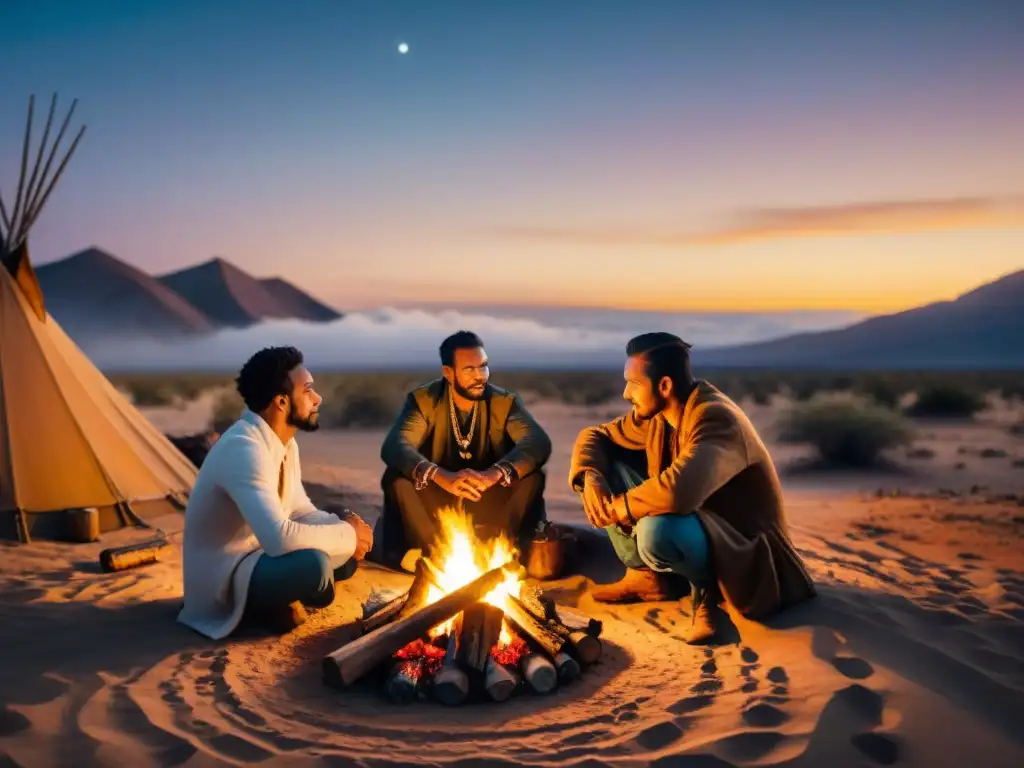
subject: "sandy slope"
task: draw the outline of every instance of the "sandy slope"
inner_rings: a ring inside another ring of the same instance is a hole
[[[985,496],[875,498],[872,494],[821,493],[818,480],[787,482],[795,538],[821,588],[819,599],[780,615],[768,627],[735,617],[723,643],[705,650],[687,646],[677,639],[686,619],[673,604],[605,608],[591,602],[580,575],[549,586],[560,600],[605,619],[605,657],[584,679],[547,697],[522,696],[502,705],[449,709],[430,703],[391,707],[377,691],[359,687],[340,695],[320,681],[320,657],[337,645],[331,629],[354,615],[373,590],[404,587],[408,576],[363,568],[330,607],[284,638],[272,638],[251,629],[229,642],[213,644],[174,622],[181,594],[178,558],[133,572],[101,574],[95,564],[101,548],[148,537],[139,529],[108,535],[102,545],[3,544],[0,553],[0,765],[348,765],[381,766],[417,762],[450,765],[813,765],[1016,766],[1024,764],[1024,507],[1018,499],[995,500]],[[344,501],[373,517],[378,500],[375,433],[316,434],[301,444],[312,496],[325,506]],[[551,514],[557,519],[580,519],[560,479],[564,450],[552,461]],[[884,478],[866,477],[857,482],[892,486]]]

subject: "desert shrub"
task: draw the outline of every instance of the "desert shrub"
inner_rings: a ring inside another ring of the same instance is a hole
[[[138,406],[144,407],[163,406],[173,403],[175,398],[175,391],[165,382],[155,379],[153,380],[141,380],[128,383],[127,388],[131,394],[133,402]]]
[[[905,390],[889,377],[878,376],[867,378],[857,383],[854,387],[854,391],[865,396],[877,404],[886,408],[895,409],[898,405]]]
[[[322,427],[331,428],[360,428],[390,426],[398,415],[407,392],[405,387],[395,386],[382,386],[381,382],[357,379],[339,385],[330,398],[326,398],[320,407]]]
[[[920,390],[914,403],[906,410],[911,416],[944,418],[969,417],[984,409],[986,404],[984,397],[972,389],[957,387],[949,385],[934,385]]]
[[[212,410],[210,422],[210,429],[221,434],[238,419],[245,407],[241,396],[234,390],[229,390],[221,394],[215,402]]]
[[[827,465],[841,467],[866,467],[875,464],[885,450],[912,442],[914,431],[912,425],[899,414],[878,405],[866,403],[850,398],[830,398],[818,397],[807,402],[794,405],[785,413],[780,422],[779,440],[786,443],[812,445]]]

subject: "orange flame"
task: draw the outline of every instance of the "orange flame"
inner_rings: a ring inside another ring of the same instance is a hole
[[[434,603],[445,595],[470,583],[488,571],[506,564],[518,551],[503,534],[497,538],[484,542],[476,537],[471,520],[463,511],[448,507],[438,511],[439,532],[433,543],[431,557],[439,572],[440,584],[431,586],[427,598],[427,604]],[[508,595],[519,597],[522,582],[515,572],[506,572],[505,579],[485,596],[485,602],[504,610]],[[445,622],[433,628],[429,633],[433,639],[450,632],[458,615]],[[503,620],[499,644],[508,645],[512,640],[512,636]]]

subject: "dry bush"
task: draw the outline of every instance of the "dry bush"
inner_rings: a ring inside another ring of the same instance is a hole
[[[813,445],[825,465],[836,467],[869,467],[878,463],[884,451],[899,446],[909,444],[913,439],[915,431],[912,424],[897,413],[878,405],[861,401],[851,397],[828,397],[818,396],[806,402],[793,405],[780,419],[779,439],[784,443]]]
[[[378,379],[367,377],[353,377],[348,380],[339,382],[329,397],[325,397],[320,407],[321,426],[328,428],[368,428],[389,426],[395,421],[407,394],[413,387],[399,380]]]
[[[984,397],[972,388],[954,386],[947,384],[938,384],[919,389],[915,401],[906,409],[909,415],[928,418],[961,418],[972,417],[977,413],[985,409],[986,405]]]
[[[244,402],[236,390],[228,390],[220,394],[213,406],[210,422],[210,429],[218,433],[222,433],[238,419],[244,408]]]

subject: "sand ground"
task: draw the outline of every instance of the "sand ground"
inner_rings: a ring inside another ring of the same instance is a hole
[[[226,642],[210,642],[173,621],[181,600],[180,552],[159,564],[118,574],[100,574],[96,560],[100,549],[152,536],[142,529],[107,534],[99,544],[3,543],[0,565],[0,765],[42,766],[391,765],[418,763],[441,765],[804,766],[1024,766],[1024,471],[1012,462],[1024,455],[1024,441],[1007,435],[998,422],[928,426],[931,460],[900,458],[904,469],[886,474],[845,475],[787,471],[785,481],[793,535],[819,586],[819,597],[762,625],[735,616],[723,642],[707,649],[687,646],[678,637],[688,619],[674,603],[605,608],[591,601],[580,575],[547,586],[561,601],[604,619],[605,656],[583,679],[546,697],[523,695],[503,704],[450,709],[428,702],[397,708],[366,687],[339,694],[321,683],[320,658],[338,644],[331,634],[374,590],[403,588],[409,577],[368,567],[346,584],[333,605],[281,639],[251,629]],[[300,437],[305,478],[317,503],[345,502],[372,518],[379,509],[379,431],[323,432]],[[549,511],[552,519],[582,522],[582,515],[566,483],[569,447],[578,428],[601,417],[603,411],[538,404],[535,409],[557,446],[549,471]],[[197,411],[166,409],[148,414],[165,430],[193,431]],[[803,457],[800,449],[773,446],[784,466]],[[770,412],[754,410],[755,421],[769,432]],[[1007,455],[982,459],[984,448],[1003,450]]]

